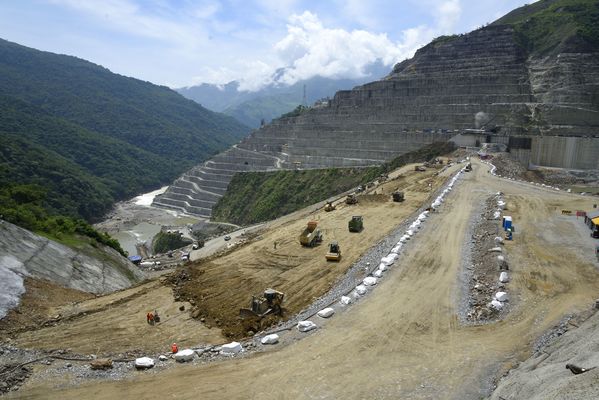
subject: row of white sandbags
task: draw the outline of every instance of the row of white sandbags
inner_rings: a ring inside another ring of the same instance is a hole
[[[381,258],[378,268],[373,272],[373,276],[369,276],[363,279],[362,283],[355,288],[352,293],[353,298],[356,299],[366,294],[368,290],[367,288],[376,285],[383,274],[397,259],[404,244],[420,229],[422,225],[428,217],[429,211],[423,211],[409,226],[404,234],[387,255]],[[451,179],[448,185],[437,198],[440,204],[443,200],[444,196],[453,188],[459,176],[464,171],[464,167]],[[317,326],[313,321],[306,320],[304,321],[299,321],[296,328],[301,332],[307,332],[317,328]],[[331,306],[318,312],[317,315],[322,318],[329,318],[334,314],[335,310]],[[343,305],[348,305],[352,302],[352,298],[348,296],[342,296],[339,302]]]

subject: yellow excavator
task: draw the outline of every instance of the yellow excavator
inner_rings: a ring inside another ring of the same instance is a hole
[[[341,258],[341,252],[339,244],[335,241],[336,242],[331,242],[329,245],[329,250],[326,254],[325,257],[327,261],[339,261]]]

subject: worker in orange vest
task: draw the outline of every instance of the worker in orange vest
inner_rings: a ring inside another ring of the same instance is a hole
[[[171,346],[171,350],[173,354],[178,352],[178,347],[176,343],[173,343]]]

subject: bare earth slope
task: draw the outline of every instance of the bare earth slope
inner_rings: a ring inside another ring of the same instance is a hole
[[[588,254],[593,244],[585,227],[574,217],[561,216],[560,209],[588,209],[593,199],[499,179],[488,174],[486,166],[475,162],[474,168],[447,198],[439,213],[434,213],[398,262],[369,296],[326,322],[318,321],[322,328],[304,338],[278,350],[233,360],[203,365],[179,366],[158,375],[139,373],[129,380],[118,382],[97,382],[78,387],[55,388],[56,382],[32,382],[21,391],[20,398],[92,399],[174,397],[182,399],[203,398],[314,398],[333,399],[344,398],[479,399],[489,394],[493,376],[529,355],[533,341],[566,314],[587,309],[599,291],[599,275],[596,262]],[[505,193],[508,209],[517,227],[515,240],[505,245],[510,261],[512,280],[509,284],[512,311],[501,322],[479,326],[463,326],[458,323],[456,305],[460,286],[458,278],[471,215],[489,194],[500,190]]]

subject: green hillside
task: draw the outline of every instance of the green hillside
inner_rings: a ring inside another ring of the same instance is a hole
[[[247,172],[235,174],[229,185],[226,193],[212,209],[212,220],[233,223],[239,225],[245,225],[273,219],[326,199],[371,181],[383,173],[387,173],[408,163],[427,161],[438,156],[453,151],[454,147],[452,143],[435,143],[416,151],[404,154],[381,166],[365,168],[338,168],[307,170],[292,170],[269,172]]]
[[[595,0],[542,0],[516,9],[494,22],[495,25],[513,25],[520,41],[530,54],[538,56],[544,56],[557,53],[566,48],[571,52],[590,52],[599,50],[599,2]]]
[[[45,193],[40,206],[51,215],[61,215],[93,221],[101,217],[115,202],[170,182],[185,170],[233,144],[250,130],[230,117],[209,111],[167,88],[115,74],[102,67],[74,57],[43,52],[0,40],[0,183],[4,189],[33,183]],[[0,202],[0,212],[10,216],[5,203]]]

